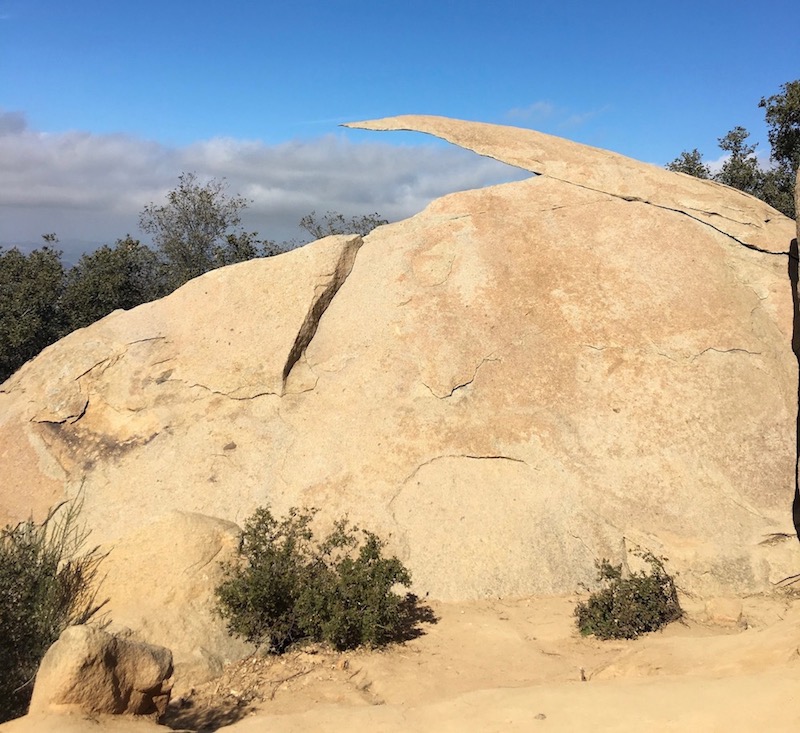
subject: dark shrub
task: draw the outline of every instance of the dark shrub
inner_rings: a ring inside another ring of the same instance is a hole
[[[23,715],[27,710],[38,665],[48,648],[68,625],[85,623],[96,614],[100,607],[96,602],[95,582],[99,564],[104,556],[95,549],[77,556],[87,535],[76,524],[80,503],[60,504],[40,525],[30,520],[0,530],[0,722]]]
[[[591,594],[586,603],[580,602],[575,610],[578,628],[583,635],[594,635],[601,639],[634,639],[644,633],[659,630],[669,623],[680,619],[683,614],[672,577],[667,574],[662,560],[649,553],[641,555],[650,566],[650,573],[641,571],[623,579],[620,565],[612,566],[606,558],[598,564],[598,580],[605,583],[605,587]]]
[[[395,585],[410,586],[410,575],[399,559],[382,557],[383,542],[372,533],[362,532],[341,519],[323,542],[315,543],[310,526],[315,511],[291,509],[287,518],[276,520],[267,508],[260,508],[245,522],[237,561],[223,564],[225,578],[217,589],[218,609],[230,632],[252,643],[267,645],[270,651],[281,653],[294,643],[306,641],[326,642],[339,650],[350,649],[361,645],[380,646],[402,635],[411,618],[424,618],[414,613],[413,604],[393,591]]]

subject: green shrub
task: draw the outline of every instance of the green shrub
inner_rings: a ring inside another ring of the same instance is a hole
[[[414,620],[416,598],[412,596],[401,597],[392,590],[397,585],[408,587],[411,581],[409,572],[396,557],[382,557],[383,542],[373,534],[349,525],[346,520],[340,520],[322,543],[315,543],[310,525],[316,510],[291,509],[287,517],[279,521],[265,508],[260,508],[245,522],[237,559],[223,564],[224,580],[217,588],[218,610],[231,633],[253,643],[267,646],[270,651],[281,653],[293,644],[306,641],[325,642],[340,650],[362,646],[381,646],[403,635]]]
[[[30,700],[33,680],[40,661],[49,647],[68,625],[85,623],[94,616],[103,604],[97,604],[95,585],[99,564],[104,556],[95,549],[77,556],[87,534],[76,524],[81,502],[71,502],[57,506],[40,525],[30,520],[0,530],[0,722],[25,714]]]
[[[645,553],[641,556],[650,566],[650,572],[641,571],[623,579],[620,565],[612,566],[606,558],[598,564],[598,580],[605,583],[605,587],[591,594],[587,602],[578,604],[575,611],[578,628],[583,635],[594,635],[601,639],[634,639],[644,633],[659,630],[669,623],[680,619],[683,614],[673,579],[666,572],[662,560],[649,553]]]

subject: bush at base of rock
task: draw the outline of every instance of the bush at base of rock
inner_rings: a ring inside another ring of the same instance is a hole
[[[73,502],[53,509],[41,524],[30,520],[0,530],[0,722],[22,715],[26,712],[31,695],[33,678],[46,651],[68,625],[86,623],[99,609],[93,588],[98,566],[104,556],[94,550],[80,556],[76,555],[86,536],[75,523],[81,505]]]
[[[260,508],[246,521],[240,544],[238,562],[224,564],[225,580],[217,589],[218,609],[230,632],[250,642],[267,646],[271,652],[281,653],[293,644],[306,641],[325,642],[340,650],[362,646],[379,646],[394,640],[410,622],[409,602],[413,596],[402,597],[392,590],[397,585],[408,587],[411,583],[409,572],[396,557],[382,557],[383,543],[377,536],[349,525],[346,520],[340,520],[324,541],[315,543],[310,526],[315,511],[292,509],[286,518],[277,521],[267,508]]]
[[[666,572],[662,560],[647,552],[642,558],[650,565],[650,572],[633,572],[629,578],[622,578],[621,565],[613,566],[605,559],[598,564],[598,580],[606,583],[605,587],[591,594],[587,602],[578,604],[575,610],[578,628],[583,635],[593,635],[601,639],[634,639],[644,633],[659,630],[671,622],[680,619],[683,614],[672,577]]]

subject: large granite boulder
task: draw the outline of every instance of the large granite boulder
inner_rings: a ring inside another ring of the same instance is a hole
[[[279,514],[293,505],[319,506],[323,522],[347,512],[352,520],[379,533],[411,568],[417,592],[444,599],[568,592],[595,579],[595,559],[621,560],[635,546],[665,555],[686,591],[719,595],[763,590],[800,567],[791,509],[795,478],[798,363],[792,351],[794,310],[788,263],[795,222],[741,192],[532,131],[429,117],[405,117],[359,124],[370,129],[418,129],[539,174],[525,181],[445,196],[411,219],[379,228],[366,237],[331,237],[278,257],[235,265],[202,276],[160,301],[109,316],[50,347],[0,387],[0,515],[15,520],[84,489],[84,514],[97,540],[111,545],[174,508],[240,521],[265,502]]]

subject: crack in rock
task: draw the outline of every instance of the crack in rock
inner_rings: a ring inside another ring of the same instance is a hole
[[[659,350],[655,343],[650,341],[651,346],[657,355],[668,359],[674,362],[680,361],[684,359],[688,359],[692,362],[709,352],[713,352],[722,354],[737,353],[742,353],[750,355],[762,355],[764,352],[755,352],[739,347],[735,347],[727,349],[723,349],[715,347],[708,347],[702,350],[700,353],[689,356],[684,356],[679,359],[668,353]],[[618,349],[623,347],[609,346],[601,346],[585,343],[580,346],[600,352],[610,349]],[[625,350],[630,352],[631,350]]]
[[[766,250],[744,241],[700,218],[691,214],[687,211],[681,209],[677,209],[649,202],[644,202],[657,208],[684,215],[718,232],[731,239],[738,244],[746,248],[763,254],[781,256],[787,256],[790,254],[788,250],[784,251],[774,251]],[[728,220],[737,223],[748,226],[753,225],[734,220],[729,218]],[[703,212],[710,215],[714,215],[726,218],[715,212]]]
[[[100,360],[75,377],[73,381],[78,381],[99,367],[104,366],[107,368],[117,362],[123,356],[124,352],[111,355]]]
[[[603,194],[631,203],[640,203],[664,210],[683,215],[729,238],[738,244],[750,250],[769,255],[788,256],[790,251],[772,251],[763,249],[742,240],[720,228],[686,210],[659,204],[646,199],[634,196],[615,193],[543,173],[538,173],[538,175],[594,192]],[[743,226],[755,226],[748,222],[741,222],[716,212],[709,212],[698,209],[690,209],[711,216],[717,216]]]
[[[82,402],[82,406],[75,412],[58,419],[52,418],[38,418],[34,417],[30,419],[30,423],[41,424],[59,425],[68,424],[74,424],[80,420],[85,415],[89,405],[89,398],[85,396]]]
[[[237,396],[229,392],[225,392],[213,389],[205,385],[197,383],[189,383],[180,379],[169,379],[165,382],[174,382],[182,385],[187,389],[191,389],[196,388],[201,389],[211,394],[220,396],[237,401],[247,401],[266,396],[274,396],[281,397],[283,394],[272,391],[263,391],[241,396]]]
[[[715,347],[708,347],[699,353],[691,357],[691,360],[694,361],[710,351],[712,352],[724,354],[731,353],[742,353],[750,355],[762,355],[762,352],[753,352],[743,348],[719,349]]]
[[[294,343],[289,351],[282,375],[282,383],[284,389],[293,368],[298,361],[305,353],[308,346],[316,334],[321,318],[352,270],[357,253],[363,242],[361,236],[354,236],[344,246],[334,271],[325,285],[319,292],[315,292],[314,300],[296,336]]]
[[[584,547],[591,557],[597,558],[596,552],[589,547],[580,535],[574,534],[571,530],[567,530],[568,534],[574,539],[576,540]]]
[[[471,378],[464,382],[453,386],[446,394],[439,394],[427,384],[423,382],[422,383],[431,393],[431,394],[439,399],[447,399],[453,396],[455,392],[472,384],[482,366],[487,362],[494,362],[501,361],[501,358],[489,356],[483,358],[476,367]]]
[[[463,454],[444,454],[432,458],[418,465],[402,482],[403,486],[413,479],[421,469],[438,461],[448,459],[485,460],[501,460],[528,465],[526,461],[522,459],[503,455],[485,455]],[[397,495],[394,496],[390,502],[394,501]]]
[[[493,454],[487,455],[465,454],[445,454],[432,457],[417,466],[406,478],[402,480],[398,488],[391,497],[387,503],[387,507],[391,515],[394,517],[394,503],[403,491],[407,484],[424,468],[436,462],[447,459],[482,460],[505,461],[524,465],[532,470],[537,471],[537,468],[528,464],[525,460],[511,456]]]
[[[153,341],[162,340],[166,340],[166,336],[155,336],[151,337],[147,337],[135,340],[127,343],[128,346],[134,345],[139,343],[143,343]]]

